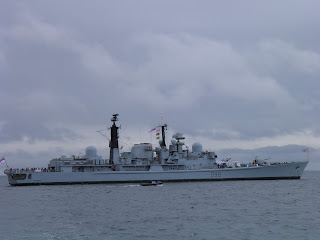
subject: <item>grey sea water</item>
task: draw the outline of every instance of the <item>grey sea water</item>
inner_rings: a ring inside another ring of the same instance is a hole
[[[162,186],[150,187],[142,187],[137,184],[89,185],[35,186],[12,187],[8,185],[6,177],[0,177],[0,239],[129,239],[282,239],[319,239],[320,233],[320,172],[305,172],[301,180],[246,181],[166,183]]]

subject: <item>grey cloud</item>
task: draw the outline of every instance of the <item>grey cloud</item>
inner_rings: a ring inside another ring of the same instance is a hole
[[[219,140],[239,139],[243,140],[284,135],[309,130],[316,135],[319,131],[319,92],[320,62],[318,21],[318,2],[310,1],[305,2],[295,1],[290,2],[290,8],[286,2],[271,1],[259,4],[254,1],[236,2],[231,4],[206,1],[199,4],[182,1],[166,2],[151,4],[147,1],[140,4],[129,2],[124,6],[120,3],[99,1],[94,3],[71,1],[62,5],[42,2],[0,3],[8,9],[0,8],[0,57],[1,95],[6,101],[0,101],[1,142],[5,143],[23,138],[51,140],[78,139],[82,137],[69,127],[76,124],[84,128],[93,125],[104,125],[110,115],[116,112],[120,113],[122,124],[134,128],[151,126],[158,122],[160,112],[164,112],[168,123],[176,130],[195,136],[201,136]]]
[[[29,23],[21,23],[22,27],[14,26],[13,36],[16,41],[29,30],[20,30],[30,26],[39,35],[35,42],[42,39],[49,44],[49,49],[41,52],[46,54],[42,63],[45,67],[39,69],[34,77],[31,74],[29,82],[21,82],[18,75],[12,82],[13,87],[19,82],[23,90],[30,89],[31,92],[22,93],[23,101],[33,108],[37,108],[37,100],[41,99],[39,108],[49,117],[53,118],[56,113],[63,119],[66,115],[63,111],[70,111],[64,107],[70,105],[75,116],[88,111],[79,121],[89,120],[90,116],[98,114],[97,110],[89,107],[97,105],[97,99],[107,103],[111,102],[114,107],[132,106],[137,114],[137,106],[148,109],[152,106],[171,110],[173,114],[179,109],[185,110],[191,107],[195,107],[194,113],[200,115],[197,110],[202,109],[212,109],[212,113],[217,112],[218,116],[214,115],[216,121],[234,123],[238,132],[246,124],[237,125],[251,115],[254,119],[264,117],[269,113],[279,112],[295,103],[288,92],[273,78],[256,75],[255,70],[239,52],[227,43],[221,43],[209,39],[187,35],[146,35],[142,38],[134,40],[139,45],[145,45],[147,60],[137,68],[117,61],[108,53],[108,48],[75,40],[57,28],[32,18]],[[35,53],[31,62],[24,60],[27,64],[37,64],[32,66],[27,65],[25,70],[37,68],[40,59],[35,58]],[[251,120],[247,120],[248,126],[244,128],[249,134],[253,134]],[[46,87],[47,83],[56,91],[56,96]],[[81,60],[77,64],[73,55],[76,53]],[[57,57],[63,60],[56,63],[50,62]],[[64,74],[54,72],[55,69],[62,70]],[[16,59],[23,59],[26,53],[18,52],[23,56]],[[85,78],[91,73],[95,79]],[[37,51],[41,50],[37,46],[30,45]],[[87,69],[76,70],[77,65]],[[227,116],[231,114],[237,114],[237,118]],[[224,109],[213,105],[221,105],[221,101]],[[250,113],[248,106],[254,111],[256,113]],[[123,99],[129,103],[122,105]],[[71,63],[63,62],[67,58]],[[48,70],[52,76],[46,75]],[[240,114],[247,111],[247,115]],[[200,109],[194,106],[201,105]],[[70,74],[70,79],[65,78]],[[227,101],[230,97],[233,101]],[[262,123],[267,122],[263,118]],[[30,41],[34,43],[33,37]],[[58,106],[53,105],[60,102]],[[258,104],[263,105],[262,109]],[[73,67],[75,72],[71,72]],[[62,106],[62,110],[57,109]]]

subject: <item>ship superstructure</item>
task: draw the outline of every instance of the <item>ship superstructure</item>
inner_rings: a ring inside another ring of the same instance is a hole
[[[120,153],[118,140],[119,138],[119,127],[116,123],[118,120],[118,114],[114,114],[111,119],[112,123],[110,129],[110,139],[109,143],[110,153],[109,159],[104,159],[97,154],[97,149],[92,146],[86,147],[86,155],[77,157],[75,156],[69,157],[63,156],[51,160],[47,168],[37,169],[6,169],[5,173],[8,177],[9,185],[55,184],[92,183],[118,183],[152,181],[186,181],[243,180],[266,179],[299,179],[306,166],[309,161],[296,161],[288,163],[269,163],[256,159],[249,164],[218,162],[216,153],[213,151],[204,151],[201,144],[197,142],[193,144],[191,151],[184,146],[184,137],[182,133],[178,133],[174,134],[168,148],[166,144],[165,133],[167,125],[162,122],[158,128],[161,133],[161,138],[159,142],[159,146],[154,147],[151,143],[141,143],[133,145],[130,151]]]

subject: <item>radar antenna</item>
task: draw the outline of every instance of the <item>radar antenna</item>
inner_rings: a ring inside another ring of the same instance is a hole
[[[115,124],[116,121],[118,121],[118,118],[119,114],[113,114],[113,118],[112,116],[111,121]]]

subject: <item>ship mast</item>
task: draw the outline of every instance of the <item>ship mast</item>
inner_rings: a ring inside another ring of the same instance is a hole
[[[115,124],[118,119],[119,114],[113,114],[113,116],[111,119],[111,120],[113,123],[111,127],[110,128],[111,138],[109,142],[110,152],[110,157],[109,164],[118,164],[120,161],[119,149],[118,138],[118,131],[119,127]]]
[[[163,111],[161,114],[161,124],[160,124],[162,136],[162,141],[160,142],[160,146],[164,148],[166,147],[165,138],[165,130],[167,130],[167,124],[164,124],[163,121]]]

